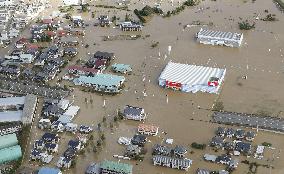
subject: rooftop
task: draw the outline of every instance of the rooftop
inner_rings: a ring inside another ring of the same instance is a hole
[[[166,82],[177,83],[183,85],[182,87],[182,91],[188,92],[192,92],[194,93],[198,91],[213,93],[218,93],[218,92],[220,85],[214,86],[209,86],[208,83],[209,82],[211,77],[215,77],[219,79],[219,83],[223,83],[222,82],[225,76],[226,70],[227,69],[223,69],[208,67],[201,66],[176,63],[170,61],[166,66],[162,72],[159,78],[159,82],[160,86],[165,86]]]
[[[132,170],[133,166],[128,164],[122,163],[111,161],[103,161],[101,164],[101,168],[103,169],[112,170],[110,171],[115,171],[127,174],[132,174]]]
[[[81,76],[73,81],[76,83],[81,84],[88,84],[104,86],[115,86],[120,85],[121,82],[124,82],[125,78],[126,77],[114,75],[108,74],[97,74],[97,75],[93,77]]]

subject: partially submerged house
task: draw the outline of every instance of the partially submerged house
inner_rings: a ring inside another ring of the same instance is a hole
[[[53,153],[58,152],[58,144],[54,143],[46,143],[45,146],[45,148],[48,152]]]
[[[131,138],[131,143],[134,145],[144,146],[145,142],[146,144],[147,138],[145,135],[141,135],[137,134],[139,135],[134,135],[132,139]]]
[[[74,84],[76,85],[80,85],[92,88],[93,89],[100,92],[111,93],[119,93],[125,80],[125,77],[108,74],[97,74],[97,75],[93,77],[81,76],[78,78],[74,79]]]
[[[256,136],[256,133],[252,131],[248,131],[247,133],[246,131],[245,139],[248,141],[253,141]]]
[[[224,127],[218,127],[216,133],[218,136],[223,137],[225,136],[226,130]]]
[[[60,168],[64,168],[69,169],[70,168],[72,163],[72,159],[71,159],[64,157],[60,157],[56,165],[56,166]]]
[[[143,26],[138,23],[133,22],[129,21],[130,22],[124,22],[120,24],[120,27],[122,31],[141,31]]]
[[[139,146],[137,145],[133,145],[131,144],[126,147],[126,151],[124,155],[131,158],[135,158],[137,156],[141,154],[142,150],[143,149]]]
[[[104,59],[108,61],[108,62],[112,60],[113,58],[114,60],[114,53],[104,52],[98,51],[94,54],[93,58],[98,59]]]
[[[139,107],[129,106],[131,105],[126,105],[124,109],[123,114],[126,119],[137,120],[137,121],[141,121],[146,119],[146,114],[143,108]]]
[[[170,61],[166,66],[160,76],[158,80],[159,81],[159,85],[165,88],[168,88],[185,92],[190,92],[195,93],[199,91],[217,94],[219,93],[219,90],[224,79],[226,73],[226,69],[213,68],[209,67],[205,67],[201,66],[184,64],[176,63]]]
[[[237,129],[235,133],[235,135],[237,139],[241,139],[245,138],[246,133],[245,130],[239,129]]]
[[[81,142],[78,140],[70,140],[68,143],[68,148],[71,148],[75,150],[76,151],[77,151],[81,150],[82,146],[81,147]]]
[[[93,131],[93,130],[94,129],[89,126],[84,125],[80,125],[79,130],[80,133],[84,133],[87,134]]]
[[[196,34],[197,40],[198,42],[203,44],[218,45],[233,47],[240,47],[243,39],[243,34],[237,33],[228,32],[218,31],[214,31],[201,28],[199,32]]]
[[[130,65],[122,64],[115,64],[117,63],[114,64],[111,66],[113,71],[116,72],[124,74],[130,74],[132,71],[132,69]]]
[[[58,135],[56,134],[50,133],[46,133],[42,136],[42,140],[46,143],[54,143],[54,144],[58,143],[60,139]]]
[[[173,153],[176,157],[180,158],[184,158],[187,153],[187,148],[186,148],[182,146],[178,145],[173,149]]]
[[[100,70],[94,68],[90,68],[81,66],[73,65],[74,66],[69,66],[67,69],[68,73],[79,76],[82,75],[88,76],[92,76],[97,74],[100,73]]]
[[[100,15],[98,18],[100,26],[103,27],[109,27],[111,23],[111,22],[108,16],[106,15]]]
[[[171,148],[169,148],[169,147],[157,144],[155,144],[153,148],[153,150],[152,155],[156,155],[169,156],[171,155]]]
[[[152,157],[154,165],[157,165],[171,168],[176,169],[178,169],[188,171],[188,170],[192,164],[192,160],[186,158],[180,159],[182,158],[174,158],[166,156],[165,156],[156,155]]]
[[[212,147],[221,148],[223,147],[224,139],[222,137],[216,136],[214,137],[213,137],[210,144]]]
[[[236,131],[232,128],[228,128],[226,131],[226,137],[229,138],[233,138],[235,134]]]
[[[236,141],[235,147],[235,151],[242,153],[245,155],[250,155],[252,152],[252,147],[251,143],[249,143],[238,141],[237,143]]]
[[[138,127],[137,131],[139,131],[137,132],[141,134],[148,135],[157,136],[158,134],[159,127],[158,126],[150,125],[143,124],[139,124]]]

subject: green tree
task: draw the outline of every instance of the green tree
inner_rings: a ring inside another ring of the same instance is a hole
[[[103,122],[106,122],[106,118],[107,117],[103,116]]]
[[[130,16],[131,15],[126,13],[125,17],[125,21],[131,21]]]
[[[118,121],[118,117],[116,116],[114,116],[114,122],[117,122]]]
[[[97,140],[97,145],[99,148],[102,144],[102,141],[101,140]]]
[[[219,112],[224,110],[224,106],[222,101],[216,101],[213,105],[212,111],[218,111]]]
[[[100,137],[103,142],[105,139],[105,135],[102,133]]]

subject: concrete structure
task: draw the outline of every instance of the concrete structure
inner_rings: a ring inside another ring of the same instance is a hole
[[[37,96],[32,94],[28,94],[25,98],[25,102],[24,106],[21,120],[24,125],[29,124],[31,124],[33,121],[37,107],[38,100]]]
[[[239,125],[253,127],[261,129],[284,132],[284,119],[270,117],[256,116],[258,115],[240,113],[224,112],[215,112],[213,115],[213,117],[214,121],[219,123],[226,124],[235,125]]]
[[[203,44],[218,45],[222,45],[232,47],[240,47],[243,39],[243,34],[227,32],[217,31],[208,30],[204,29],[201,28],[199,32],[196,35],[198,43],[199,42]]]
[[[166,66],[159,78],[159,85],[166,88],[170,88],[175,90],[179,90],[185,92],[190,92],[195,93],[199,91],[218,94],[226,73],[226,69],[213,68],[194,65],[182,64],[178,63],[174,63],[170,61]]]
[[[37,104],[37,97],[34,95],[28,94],[27,96],[23,97],[14,97],[4,98],[0,98],[0,105],[1,109],[23,109],[21,110],[14,111],[0,112],[0,122],[8,122],[21,121],[24,125],[32,123]]]

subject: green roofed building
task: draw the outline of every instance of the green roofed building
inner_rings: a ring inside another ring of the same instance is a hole
[[[13,161],[18,159],[22,157],[22,153],[21,148],[19,145],[15,145],[17,146],[14,146],[6,148],[0,150],[0,164],[4,164],[2,163]]]
[[[131,69],[130,65],[122,64],[114,64],[112,65],[112,69],[114,72],[118,72],[124,74],[128,74],[132,72],[132,67]]]
[[[17,145],[18,143],[17,137],[15,133],[13,134],[9,134],[1,136],[0,137],[0,149],[1,149]]]
[[[80,85],[88,87],[92,87],[95,90],[100,92],[113,93],[117,93],[121,91],[122,84],[124,83],[126,77],[109,74],[98,74],[93,77],[85,76],[81,76],[78,78],[74,79],[74,81],[73,81],[75,85]]]
[[[111,161],[103,161],[100,166],[101,170],[101,173],[104,174],[132,174],[132,170],[133,166],[128,164],[122,163]]]

